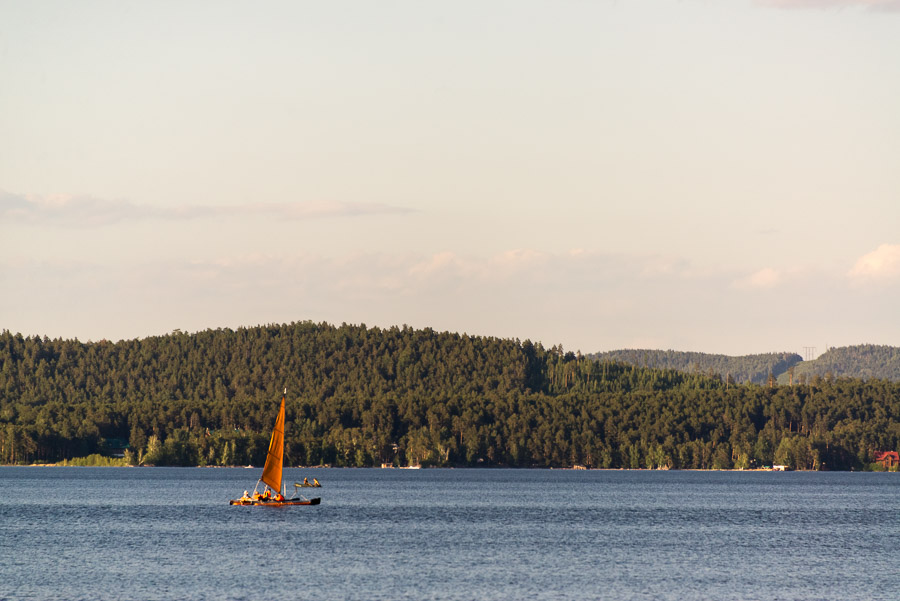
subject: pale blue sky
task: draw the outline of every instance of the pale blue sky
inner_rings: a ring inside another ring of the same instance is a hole
[[[0,328],[25,334],[97,340],[303,320],[410,326],[532,340],[583,352],[642,347],[742,354],[864,343],[900,344],[900,2],[892,0],[713,0],[378,2],[0,2]]]

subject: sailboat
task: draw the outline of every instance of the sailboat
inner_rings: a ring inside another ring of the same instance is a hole
[[[268,506],[273,507],[299,505],[317,505],[321,503],[321,498],[308,499],[304,497],[285,498],[282,479],[283,463],[286,388],[285,389],[273,430],[262,475],[255,486],[252,497],[246,490],[241,498],[231,500],[229,504],[234,505]],[[260,483],[265,485],[263,492],[259,494],[258,490]]]

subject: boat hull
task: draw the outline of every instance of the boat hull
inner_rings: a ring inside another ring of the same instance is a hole
[[[311,499],[286,499],[281,501],[269,500],[243,500],[239,499],[230,501],[230,505],[255,506],[278,507],[284,506],[307,505],[319,505],[321,502],[321,498],[313,498]]]

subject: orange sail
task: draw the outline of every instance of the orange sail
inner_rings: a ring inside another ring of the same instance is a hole
[[[261,480],[273,490],[277,491],[281,490],[283,462],[284,433],[285,415],[285,397],[283,396],[278,414],[273,431]]]

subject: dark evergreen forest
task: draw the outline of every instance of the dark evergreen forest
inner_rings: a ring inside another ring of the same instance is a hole
[[[134,463],[162,465],[262,465],[282,388],[287,387],[286,463],[293,465],[377,466],[384,463],[442,466],[518,466],[728,469],[783,464],[799,469],[868,469],[874,451],[900,449],[900,384],[885,380],[819,376],[797,379],[793,385],[734,383],[727,377],[592,359],[541,344],[398,327],[387,329],[302,323],[184,333],[119,342],[86,342],[0,333],[0,463],[56,462],[128,445],[127,458]]]

